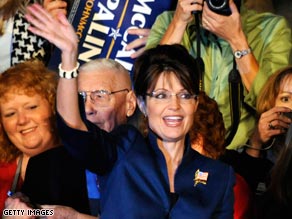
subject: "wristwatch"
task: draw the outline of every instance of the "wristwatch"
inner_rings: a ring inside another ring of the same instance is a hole
[[[245,50],[238,50],[234,52],[235,59],[236,58],[238,58],[239,59],[244,56],[251,53],[251,49],[249,48]]]

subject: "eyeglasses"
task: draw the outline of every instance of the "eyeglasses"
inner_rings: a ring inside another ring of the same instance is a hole
[[[182,91],[178,93],[171,93],[170,91],[164,90],[157,90],[159,91],[154,91],[150,93],[146,93],[145,95],[155,99],[156,101],[163,102],[170,102],[172,96],[176,96],[182,104],[183,103],[190,103],[195,100],[197,100],[197,95],[191,94],[190,93],[186,91]]]
[[[81,91],[77,92],[83,97],[84,102],[86,102],[87,96],[89,96],[92,102],[97,104],[101,106],[107,106],[109,102],[110,98],[110,95],[125,91],[129,92],[129,89],[125,88],[120,90],[109,92],[111,91],[103,90],[85,91]]]

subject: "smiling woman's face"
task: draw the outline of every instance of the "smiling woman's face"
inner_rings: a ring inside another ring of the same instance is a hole
[[[9,92],[4,95],[6,96],[1,98],[0,104],[1,120],[3,128],[11,142],[21,151],[29,156],[32,156],[44,151],[54,146],[54,141],[55,137],[52,131],[53,127],[52,128],[51,118],[52,114],[51,107],[48,101],[44,98],[38,94],[36,94],[29,96],[25,94],[21,94],[12,92]]]
[[[175,142],[184,139],[186,134],[188,133],[193,123],[195,111],[197,110],[198,101],[193,98],[185,100],[177,98],[177,94],[182,93],[188,93],[173,73],[168,74],[161,74],[158,79],[153,91],[162,94],[170,91],[171,95],[169,99],[164,99],[151,97],[147,96],[146,104],[149,127],[164,141],[171,142]]]

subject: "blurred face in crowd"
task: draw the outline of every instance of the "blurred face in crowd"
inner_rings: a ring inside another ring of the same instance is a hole
[[[78,91],[86,91],[86,97],[84,98],[86,118],[100,128],[106,131],[110,131],[114,129],[117,125],[123,124],[127,122],[127,116],[131,116],[134,111],[130,112],[128,108],[129,96],[130,89],[130,85],[123,83],[123,76],[120,75],[118,76],[113,72],[109,70],[107,71],[100,71],[80,72],[78,79]],[[102,92],[92,92],[93,91],[100,91]],[[93,100],[90,95],[94,97]],[[112,92],[115,93],[108,94]]]
[[[193,123],[194,118],[194,114],[197,108],[198,102],[194,95],[190,95],[188,91],[184,88],[176,76],[172,73],[162,73],[159,77],[155,86],[153,90],[148,90],[148,94],[146,94],[146,113],[148,117],[149,126],[162,140],[167,141],[171,141],[175,142],[184,139],[186,135],[190,129]]]
[[[280,90],[276,98],[275,102],[275,106],[280,106],[287,107],[291,109],[292,109],[292,74],[288,74],[290,75],[285,76],[282,81],[280,88]]]
[[[44,151],[49,148],[55,145],[54,144],[55,137],[52,131],[53,130],[51,117],[52,113],[51,107],[48,101],[42,96],[36,93],[32,95],[27,95],[23,93],[7,92],[2,98],[1,96],[0,103],[1,121],[4,129],[8,137],[15,146],[24,153],[30,156],[32,156]]]

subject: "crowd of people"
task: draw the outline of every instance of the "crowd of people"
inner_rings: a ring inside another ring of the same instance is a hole
[[[270,13],[258,13],[255,11],[247,9],[241,0],[230,1],[230,8],[233,13],[229,16],[223,16],[211,10],[202,0],[198,1],[194,5],[192,0],[180,0],[175,11],[167,11],[158,16],[151,29],[150,35],[148,39],[146,47],[151,48],[159,44],[167,44],[180,43],[185,46],[192,55],[203,63],[201,70],[202,89],[212,98],[216,100],[222,113],[227,135],[231,133],[233,137],[231,141],[226,143],[229,149],[235,149],[239,148],[246,143],[252,133],[256,121],[254,108],[258,94],[270,75],[280,68],[288,65],[291,51],[291,31],[286,20],[282,17],[274,15]],[[202,11],[202,16],[194,16],[192,11]],[[235,86],[239,80],[242,87]],[[236,79],[230,82],[230,78]],[[229,89],[235,85],[234,89]],[[234,93],[236,98],[233,97]]]
[[[292,70],[291,55],[292,47],[291,30],[285,18],[268,12],[258,12],[247,8],[246,0],[228,0],[223,8],[219,9],[212,5],[212,1],[194,0],[168,1],[159,6],[157,19],[136,28],[137,23],[131,23],[132,27],[126,30],[129,34],[138,35],[123,50],[130,51],[133,70],[115,54],[104,56],[104,51],[108,49],[106,42],[99,57],[80,64],[80,38],[76,24],[69,19],[76,8],[78,1],[29,0],[5,1],[0,4],[0,44],[2,48],[0,66],[0,213],[4,219],[12,218],[31,219],[37,217],[22,213],[8,214],[7,210],[21,209],[26,210],[38,209],[53,213],[44,216],[51,219],[132,218],[199,218],[250,219],[291,218],[292,214],[291,178],[292,150]],[[110,15],[119,5],[100,1],[94,10]],[[120,21],[126,17],[124,13],[138,12],[139,6],[130,1],[134,11],[126,11],[127,7],[124,3],[119,6],[123,12]],[[52,61],[60,61],[57,69],[50,68]],[[150,5],[141,4],[145,10]],[[124,31],[126,23],[119,27]]]

